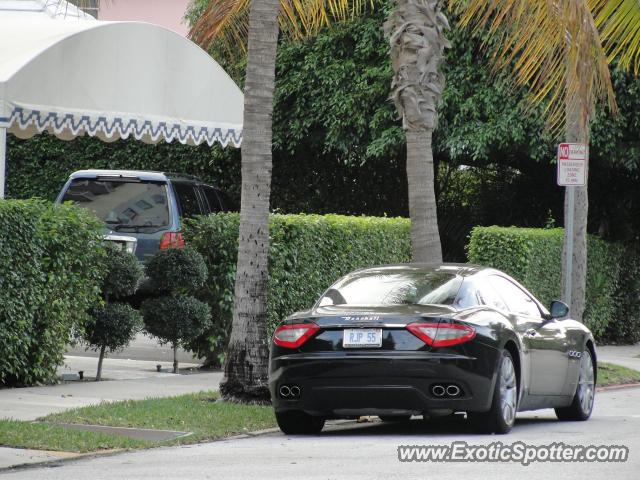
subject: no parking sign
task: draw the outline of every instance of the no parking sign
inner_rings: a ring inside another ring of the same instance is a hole
[[[588,155],[588,147],[586,144],[572,143],[562,143],[558,145],[557,170],[557,182],[559,186],[584,186],[586,183],[586,170]]]

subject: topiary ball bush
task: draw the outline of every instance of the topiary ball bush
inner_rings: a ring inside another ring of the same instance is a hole
[[[160,292],[182,293],[196,290],[203,286],[208,274],[207,268],[202,255],[189,246],[182,248],[173,248],[160,251],[153,256],[146,267],[146,272],[152,283],[154,289]]]
[[[172,343],[176,345],[184,345],[198,336],[211,327],[211,312],[208,305],[190,296],[181,295],[177,296],[166,296],[145,300],[140,307],[144,319],[145,331],[158,338],[164,343]]]
[[[134,336],[141,330],[143,323],[141,314],[126,303],[109,303],[104,307],[95,310],[91,318],[86,322],[84,339],[91,346],[97,349],[104,345],[111,352],[119,350],[127,346]]]
[[[144,270],[134,255],[107,242],[107,258],[106,263],[107,273],[103,285],[103,294],[109,298],[121,298],[134,294],[144,274]]]

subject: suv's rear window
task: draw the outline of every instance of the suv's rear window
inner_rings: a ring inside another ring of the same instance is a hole
[[[113,180],[83,179],[74,179],[63,197],[63,201],[71,201],[80,206],[92,210],[95,214],[112,228],[137,227],[161,228],[169,225],[169,217],[166,184],[157,182],[133,182]]]

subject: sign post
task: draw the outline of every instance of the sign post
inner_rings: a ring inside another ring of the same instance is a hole
[[[588,158],[588,145],[584,144],[570,143],[563,143],[558,145],[557,168],[557,182],[559,186],[565,186],[567,190],[567,209],[565,221],[565,233],[567,241],[566,245],[564,298],[568,305],[571,306],[572,300],[572,284],[573,254],[574,246],[573,241],[575,198],[575,187],[586,185],[586,169]]]

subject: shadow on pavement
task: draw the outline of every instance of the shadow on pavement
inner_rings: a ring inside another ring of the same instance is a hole
[[[477,434],[463,415],[456,415],[452,418],[439,418],[425,421],[418,417],[414,418],[410,421],[389,423],[377,421],[369,423],[334,425],[328,424],[318,436],[329,437],[342,437],[372,435],[391,435],[418,436],[431,434],[441,436],[475,435],[482,436],[486,434]],[[522,418],[517,420],[514,429],[525,426],[535,426],[546,427],[557,423],[557,419],[549,418]]]

